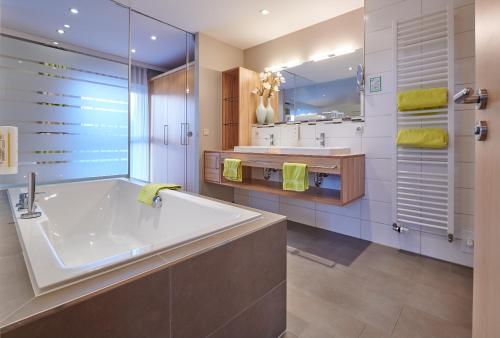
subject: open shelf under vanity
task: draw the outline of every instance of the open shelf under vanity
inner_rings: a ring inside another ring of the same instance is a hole
[[[327,156],[313,155],[298,155],[259,153],[252,153],[228,151],[206,151],[204,155],[204,178],[205,182],[242,189],[274,194],[297,199],[302,199],[327,204],[343,206],[362,197],[365,190],[365,158],[363,154],[336,155]],[[282,189],[282,182],[262,179],[252,178],[252,168],[281,170],[284,162],[306,163],[310,174],[321,173],[339,177],[340,189],[334,189],[312,186],[305,192],[286,191]],[[233,158],[242,160],[243,172],[243,178],[242,182],[227,181],[223,176],[223,164],[225,158]]]

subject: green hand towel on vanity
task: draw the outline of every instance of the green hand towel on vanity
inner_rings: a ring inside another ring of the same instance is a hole
[[[289,163],[285,162],[283,165],[283,190],[295,191],[302,192],[309,188],[308,169],[306,164],[298,163]]]
[[[429,109],[441,107],[446,106],[448,102],[448,88],[431,88],[429,89],[424,89],[410,90],[398,93],[397,99],[398,109],[400,111],[409,111],[421,109]]]
[[[153,198],[157,195],[159,191],[163,189],[167,189],[176,190],[181,189],[181,185],[172,184],[150,183],[144,185],[138,195],[138,201],[147,205],[151,206],[153,201]]]
[[[225,159],[224,160],[224,167],[223,174],[224,178],[231,181],[242,182],[242,169],[241,160],[239,159],[233,159],[227,158]]]

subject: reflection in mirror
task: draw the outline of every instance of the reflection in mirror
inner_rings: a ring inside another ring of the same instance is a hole
[[[361,119],[361,106],[360,93],[357,83],[357,71],[358,65],[362,65],[364,56],[363,49],[359,49],[351,53],[315,61],[310,61],[281,72],[287,81],[281,86],[280,99],[280,112],[283,121],[323,120],[338,119]]]
[[[27,172],[36,171],[40,182],[68,180],[96,177],[128,175],[128,52],[129,10],[108,1],[94,0],[80,1],[77,14],[70,11],[75,2],[66,0],[24,0],[2,0],[0,50],[1,105],[0,125],[10,125],[19,128],[19,165],[17,174],[0,176],[0,186],[26,183]],[[113,25],[109,25],[109,17],[113,17]]]

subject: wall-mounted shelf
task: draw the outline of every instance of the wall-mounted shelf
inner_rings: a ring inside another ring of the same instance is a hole
[[[269,193],[297,199],[302,199],[322,203],[342,206],[360,198],[364,195],[365,185],[365,158],[363,154],[338,155],[330,156],[308,155],[269,154],[255,153],[243,153],[231,151],[206,151],[204,157],[204,178],[206,182],[247,190]],[[252,178],[252,168],[267,168],[280,170],[285,162],[307,163],[310,173],[323,173],[338,176],[340,180],[340,190],[312,186],[305,192],[286,191],[282,189],[282,182]],[[243,182],[238,182],[227,181],[222,175],[223,171],[223,163],[225,158],[233,158],[242,160],[243,170]]]
[[[250,92],[259,85],[259,77],[258,73],[248,69],[239,67],[222,72],[222,149],[227,150],[232,150],[234,146],[251,144],[251,125],[257,123],[255,113],[257,106],[257,99],[255,95]],[[278,101],[276,97],[272,102],[275,113],[275,121],[278,121]]]

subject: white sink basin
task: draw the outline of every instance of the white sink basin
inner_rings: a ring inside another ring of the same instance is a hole
[[[237,146],[233,148],[235,152],[260,153],[282,154],[301,155],[339,155],[350,154],[350,147],[299,147],[277,146]]]

